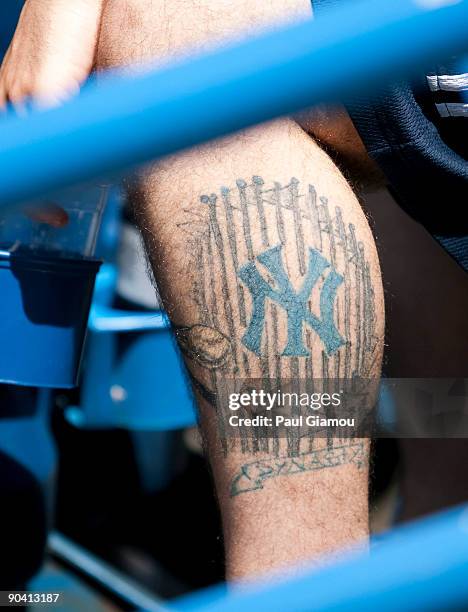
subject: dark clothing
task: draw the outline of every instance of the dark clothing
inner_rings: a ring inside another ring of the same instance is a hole
[[[370,155],[380,167],[387,179],[389,188],[399,204],[417,220],[421,222],[463,268],[468,271],[468,77],[464,72],[455,57],[444,65],[427,67],[420,77],[408,82],[390,83],[369,97],[364,95],[345,102],[348,111]],[[314,11],[317,18],[341,0],[313,0]]]

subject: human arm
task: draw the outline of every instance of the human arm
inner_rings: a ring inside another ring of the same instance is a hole
[[[76,92],[92,70],[103,4],[103,0],[26,0],[15,33],[0,69],[0,108],[9,103],[20,107],[28,97],[44,104],[56,104]]]

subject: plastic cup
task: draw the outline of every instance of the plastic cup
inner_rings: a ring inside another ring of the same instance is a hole
[[[33,254],[38,253],[48,253],[55,256],[68,258],[73,257],[82,258],[93,257],[102,215],[107,199],[109,187],[103,184],[95,184],[82,187],[68,189],[48,198],[26,205],[24,210],[18,210],[8,211],[0,215],[0,249],[5,251],[28,250]],[[51,208],[62,209],[68,219],[67,223],[61,227],[55,227],[47,223],[37,222],[34,215],[35,210]]]
[[[84,188],[70,189],[56,197],[45,199],[39,203],[43,208],[52,205],[64,211],[69,221],[62,227],[55,227],[33,219],[32,207],[28,206],[27,212],[17,210],[0,217],[0,339],[2,348],[0,352],[0,382],[38,387],[69,388],[76,385],[94,285],[100,262],[92,258],[107,194],[107,187],[102,184]]]

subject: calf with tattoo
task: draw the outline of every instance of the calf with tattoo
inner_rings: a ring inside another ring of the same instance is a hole
[[[223,521],[227,578],[242,579],[320,558],[322,554],[356,545],[367,545],[369,440],[331,437],[226,435],[220,401],[227,380],[297,381],[377,378],[380,372],[384,324],[383,295],[377,254],[369,226],[353,191],[330,158],[294,119],[283,118],[170,157],[145,169],[128,184],[157,282],[184,356],[199,405],[200,425],[213,475]],[[179,0],[74,0],[75,11],[82,2],[88,16],[93,2],[101,28],[95,28],[95,62],[99,69],[163,61],[237,37],[247,36],[287,20],[312,18],[309,0],[267,0],[263,2],[204,0],[190,2]],[[2,74],[9,75],[16,54],[27,53],[28,72],[16,77],[14,98],[35,92],[29,76],[35,74],[43,88],[45,75],[53,86],[53,74],[43,75],[50,63],[46,46],[31,54],[25,46],[27,33],[20,28]],[[36,12],[35,41],[39,40],[42,21],[45,37],[52,17],[59,22],[61,0],[52,0],[27,0],[22,22],[27,22],[28,10]],[[68,59],[74,67],[89,66],[90,47],[79,57]],[[6,98],[9,83],[0,82]]]

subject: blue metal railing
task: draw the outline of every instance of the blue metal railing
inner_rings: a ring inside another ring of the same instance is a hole
[[[337,12],[332,11],[317,23],[312,22],[301,23],[235,46],[148,74],[130,77],[114,76],[86,88],[80,96],[57,109],[32,113],[29,118],[21,119],[11,116],[2,120],[0,146],[0,206],[32,199],[67,185],[84,181],[123,169],[266,120],[304,108],[316,102],[344,96],[359,89],[369,90],[380,80],[406,72],[425,60],[468,49],[468,0],[431,2],[427,0],[395,0],[384,2],[363,0],[346,4]]]
[[[343,559],[321,570],[313,569],[291,580],[269,580],[266,584],[259,583],[227,594],[224,588],[206,590],[174,603],[172,610],[190,610],[194,612],[296,612],[327,611],[354,612],[434,611],[468,610],[468,505],[395,529],[376,544],[370,552]]]
[[[408,72],[423,61],[468,49],[468,0],[437,2],[426,0],[362,0],[331,13],[319,22],[296,25],[243,44],[144,75],[129,77],[109,76],[100,84],[90,84],[79,97],[54,110],[33,112],[27,119],[7,115],[0,124],[0,206],[13,205],[66,186],[127,168],[204,141],[303,108],[320,101],[341,98],[358,90],[370,91],[377,82]],[[415,610],[461,608],[468,602],[468,510],[460,509],[394,533],[368,557],[362,556],[286,583],[235,593],[225,599],[222,593],[207,593],[173,605],[176,609],[265,611],[302,610]]]

